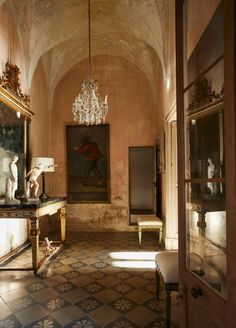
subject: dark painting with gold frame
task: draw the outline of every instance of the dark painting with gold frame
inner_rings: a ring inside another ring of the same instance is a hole
[[[104,124],[102,125],[89,126],[79,125],[67,125],[66,130],[67,156],[67,199],[68,203],[105,203],[110,201],[110,178],[109,155],[109,124]]]

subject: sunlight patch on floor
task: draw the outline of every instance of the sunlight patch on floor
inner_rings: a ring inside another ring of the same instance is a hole
[[[111,262],[113,266],[121,268],[155,268],[155,258],[156,252],[113,252],[109,253],[110,257],[116,261]]]
[[[121,268],[141,268],[139,269],[146,268],[155,268],[155,261],[137,261],[133,260],[133,261],[124,260],[122,261],[113,261],[112,264],[113,266]]]

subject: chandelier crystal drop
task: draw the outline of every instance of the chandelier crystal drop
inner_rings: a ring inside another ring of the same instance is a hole
[[[98,87],[98,81],[91,79],[91,46],[90,25],[91,27],[90,18],[90,0],[88,0],[88,30],[89,52],[89,79],[82,81],[81,93],[76,97],[72,107],[72,112],[74,116],[74,120],[80,124],[87,125],[91,125],[104,124],[108,109],[107,94],[105,97],[104,102],[99,94]]]
[[[73,105],[72,110],[74,117],[74,121],[79,122],[79,124],[87,125],[91,125],[104,124],[108,109],[107,94],[103,102],[102,98],[99,96],[98,89],[98,80],[84,80],[81,88],[81,92],[75,99]]]

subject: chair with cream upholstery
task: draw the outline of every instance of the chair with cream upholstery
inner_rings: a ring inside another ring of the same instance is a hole
[[[171,291],[178,291],[178,251],[163,251],[156,254],[155,258],[156,266],[156,287],[157,299],[159,299],[160,291],[160,278],[162,277],[164,282],[166,297],[166,328],[170,328],[171,316]]]

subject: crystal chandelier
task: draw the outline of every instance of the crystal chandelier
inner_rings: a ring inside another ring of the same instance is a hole
[[[82,82],[81,93],[76,97],[72,107],[72,112],[74,116],[74,121],[79,122],[79,124],[89,125],[104,124],[106,115],[108,111],[107,94],[105,97],[104,102],[99,94],[98,89],[98,80],[91,80],[91,51],[90,14],[90,0],[88,0],[88,30],[89,52],[89,65],[88,69],[89,76],[88,80],[85,80]]]

